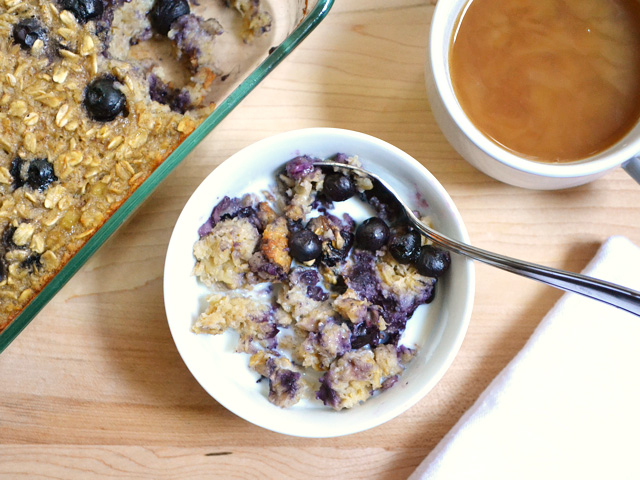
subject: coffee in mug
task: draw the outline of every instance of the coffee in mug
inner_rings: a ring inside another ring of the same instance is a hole
[[[477,129],[498,145],[520,157],[540,162],[555,163],[573,162],[598,154],[620,141],[637,123],[640,116],[640,0],[471,0],[461,11],[454,29],[449,50],[449,73],[455,95],[462,109]]]

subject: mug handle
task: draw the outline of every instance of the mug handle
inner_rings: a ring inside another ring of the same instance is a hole
[[[640,184],[640,156],[635,156],[621,165],[627,173],[635,180]]]

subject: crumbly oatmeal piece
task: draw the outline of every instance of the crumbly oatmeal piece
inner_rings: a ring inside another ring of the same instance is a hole
[[[284,311],[290,315],[298,328],[308,331],[316,331],[332,317],[336,314],[328,301],[328,295],[317,285],[319,277],[314,269],[297,268],[290,274],[288,283],[282,286],[277,295],[276,302]]]
[[[287,358],[275,356],[275,355],[261,351],[252,355],[250,359],[250,367],[261,375],[269,380],[269,392],[268,397],[270,402],[280,407],[285,408],[291,407],[299,401],[304,395],[307,389],[301,374],[295,368]]]
[[[281,174],[279,178],[282,183],[285,187],[284,192],[288,202],[285,210],[285,214],[288,219],[296,221],[304,220],[307,214],[311,212],[312,205],[317,196],[317,192],[321,190],[324,179],[324,175],[320,169],[313,167],[312,162],[315,160],[306,156],[301,156],[295,158],[287,164],[285,173]]]
[[[129,56],[131,46],[150,38],[152,34],[152,27],[147,13],[151,10],[155,0],[129,0],[128,2],[124,2],[122,6],[114,11],[112,24],[109,30],[108,50],[111,57],[125,61]]]
[[[293,352],[295,361],[304,367],[309,367],[317,371],[326,371],[331,365],[333,361],[343,355],[351,349],[350,339],[351,333],[349,327],[345,324],[338,324],[330,321],[321,326],[318,332],[309,332],[304,340],[299,345],[297,349]]]
[[[434,283],[434,279],[426,276],[420,275],[415,267],[410,264],[401,264],[396,261],[390,253],[386,252],[382,258],[376,264],[377,271],[383,287],[400,299],[401,308],[407,306],[416,298],[423,294],[424,290],[431,290]]]
[[[403,368],[397,358],[396,349],[393,345],[381,345],[372,350],[364,349],[349,352],[332,364],[330,370],[321,378],[321,387],[317,394],[317,398],[323,401],[325,405],[330,406],[336,410],[351,408],[359,403],[366,401],[374,392],[383,388],[383,383],[386,377],[390,378],[401,373]]]
[[[288,274],[292,260],[288,252],[288,239],[289,233],[286,220],[282,217],[279,217],[265,227],[260,248],[262,253],[268,260],[282,268],[283,272]]]
[[[235,218],[245,218],[260,231],[263,230],[265,223],[260,219],[265,217],[253,207],[256,200],[254,196],[249,194],[239,198],[231,198],[227,196],[223,197],[213,210],[210,216],[204,224],[199,228],[198,233],[201,238],[205,236],[211,232],[215,225],[224,220]]]
[[[252,257],[249,261],[249,268],[251,272],[247,278],[251,284],[261,283],[266,281],[281,282],[285,281],[289,272],[292,260],[288,252],[288,242],[289,234],[287,222],[283,217],[276,217],[272,219],[268,212],[259,206],[265,203],[258,204],[256,215],[262,224],[267,226],[263,228],[259,249]]]
[[[272,19],[268,12],[261,10],[259,1],[255,0],[226,0],[227,5],[235,9],[242,15],[243,21],[242,38],[247,42],[251,42],[254,38],[262,35],[270,30],[272,25]]]
[[[361,298],[353,289],[349,288],[343,294],[336,297],[333,303],[333,308],[343,317],[349,320],[352,324],[357,325],[363,323],[370,326],[375,325],[381,332],[387,328],[379,306],[371,304],[368,300]]]
[[[207,299],[208,307],[198,318],[191,329],[196,333],[205,333],[215,335],[220,334],[230,328],[238,332],[240,336],[239,346],[244,346],[239,350],[248,351],[248,346],[253,340],[259,341],[270,340],[271,345],[278,331],[274,321],[274,314],[272,306],[247,297],[215,294]]]
[[[257,213],[256,214],[262,225],[266,225],[275,222],[279,218],[274,209],[270,206],[268,202],[263,201],[258,203]]]
[[[210,233],[199,240],[194,246],[194,255],[197,261],[193,272],[205,285],[210,286],[217,284],[222,285],[230,289],[237,289],[246,284],[245,278],[249,268],[249,261],[257,247],[260,237],[256,228],[245,218],[236,218],[222,221],[216,225]]]

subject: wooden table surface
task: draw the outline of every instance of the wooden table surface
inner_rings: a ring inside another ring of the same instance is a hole
[[[234,152],[267,136],[302,127],[331,126],[361,131],[390,142],[421,161],[446,188],[459,208],[475,245],[517,257],[573,271],[582,270],[605,239],[612,235],[624,235],[640,245],[640,187],[620,169],[588,185],[558,192],[529,191],[502,184],[473,169],[450,147],[435,122],[426,97],[423,73],[427,30],[434,6],[428,0],[338,0],[324,22],[202,142],[130,221],[81,270],[0,357],[0,478],[15,478],[22,474],[46,478],[148,477],[152,478],[405,479],[464,413],[494,377],[511,360],[561,293],[549,287],[477,264],[477,290],[470,327],[457,357],[439,384],[412,409],[384,425],[362,433],[334,439],[300,439],[266,431],[235,416],[210,397],[188,372],[174,345],[166,322],[162,291],[163,262],[172,227],[190,194],[207,174]]]

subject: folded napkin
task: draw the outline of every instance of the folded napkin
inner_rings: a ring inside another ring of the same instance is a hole
[[[640,479],[640,317],[585,297],[568,293],[563,296],[542,321],[521,351],[492,382],[473,405],[412,474],[410,480],[437,479]],[[613,237],[606,241],[584,272],[589,275],[640,290],[640,249],[624,237]]]

